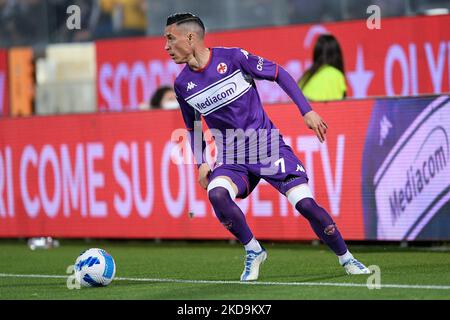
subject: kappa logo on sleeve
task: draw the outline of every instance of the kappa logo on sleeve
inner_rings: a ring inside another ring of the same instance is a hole
[[[197,86],[196,84],[191,81],[191,83],[190,81],[187,85],[187,87],[186,91],[192,90],[193,88]]]
[[[249,52],[243,49],[241,49],[239,50],[243,53],[247,60],[248,60],[248,58]]]

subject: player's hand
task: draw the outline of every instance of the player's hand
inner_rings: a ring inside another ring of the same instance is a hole
[[[199,168],[198,182],[199,182],[202,188],[207,189],[207,188],[209,181],[208,177],[211,172],[211,170],[208,164],[207,163],[203,163]]]
[[[328,127],[327,125],[319,115],[314,111],[310,111],[304,115],[304,120],[308,128],[312,129],[316,134],[318,138],[321,143],[325,141],[325,137]]]

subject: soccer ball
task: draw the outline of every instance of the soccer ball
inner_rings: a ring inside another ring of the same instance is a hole
[[[104,250],[97,248],[91,248],[81,253],[76,260],[74,269],[76,280],[84,287],[91,287],[106,286],[111,283],[115,275],[116,269],[114,260],[112,256]]]

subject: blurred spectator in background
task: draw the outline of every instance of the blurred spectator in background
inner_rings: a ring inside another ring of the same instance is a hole
[[[141,36],[146,34],[147,18],[146,16],[148,7],[147,0],[98,0],[99,8],[99,13],[97,22],[94,33],[96,38],[104,38],[114,36]]]
[[[408,11],[408,7],[412,6],[413,4],[422,1],[420,0],[407,1],[403,0],[354,0],[350,1],[342,1],[341,7],[343,18],[347,20],[354,19],[365,19],[368,17],[367,8],[372,5],[376,5],[380,8],[382,16],[383,17],[399,16],[406,15]],[[430,2],[432,0],[425,0],[426,2]]]
[[[88,0],[47,0],[47,13],[49,38],[50,42],[72,42],[89,41],[93,40],[93,36],[92,32],[96,24],[99,11],[98,4],[96,1]],[[67,26],[67,20],[69,16],[67,9],[73,5],[77,6],[80,10],[80,29],[69,29]]]
[[[313,23],[318,21],[323,22],[333,21],[341,19],[341,1],[329,0],[287,0],[287,9],[288,7],[287,15],[289,19],[289,23],[293,24],[304,23]]]
[[[153,109],[167,109],[165,110],[177,109],[180,107],[179,106],[173,87],[167,86],[160,86],[153,95],[150,101],[150,108]]]
[[[346,95],[347,88],[346,84],[343,57],[341,48],[336,38],[330,34],[324,34],[319,36],[315,44],[313,55],[313,63],[311,67],[304,72],[298,83],[304,94],[309,100],[315,101],[334,100],[343,99]]]
[[[45,6],[43,6],[41,0],[29,0],[25,1],[13,0],[0,0],[0,44],[5,46],[16,45],[25,45],[29,43],[36,43],[46,41],[47,32],[46,25],[46,21],[43,22],[41,18],[45,16]]]

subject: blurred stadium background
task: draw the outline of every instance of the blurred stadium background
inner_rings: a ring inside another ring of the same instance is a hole
[[[332,32],[343,48],[348,92],[345,100],[312,103],[330,127],[327,144],[321,145],[305,126],[296,108],[277,85],[259,81],[258,88],[267,112],[306,167],[315,196],[334,218],[346,240],[377,246],[390,241],[397,243],[444,243],[450,240],[450,0],[444,0],[226,0],[78,0],[0,0],[0,238],[22,240],[34,237],[91,239],[226,240],[232,239],[217,220],[204,192],[196,182],[197,172],[192,166],[178,165],[171,160],[171,133],[184,126],[178,110],[152,110],[148,101],[159,86],[172,84],[182,66],[175,65],[164,51],[163,32],[167,15],[186,10],[199,15],[207,27],[207,45],[240,47],[279,63],[297,80],[311,63],[314,40],[321,33]],[[263,181],[248,199],[238,201],[258,239],[265,241],[318,241],[305,220],[298,216],[288,202]],[[366,24],[370,4],[381,8],[381,29],[369,29]],[[80,29],[69,29],[67,23],[74,11],[67,11],[72,4],[80,9]],[[442,270],[438,267],[434,284],[450,284],[450,277],[438,278]],[[0,273],[14,273],[14,268],[4,260]],[[450,261],[443,256],[441,261],[447,265]],[[18,261],[31,258],[24,254]]]

